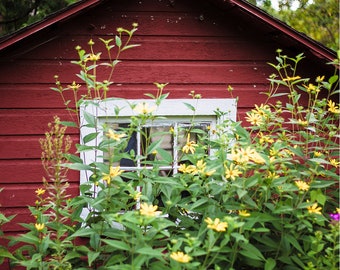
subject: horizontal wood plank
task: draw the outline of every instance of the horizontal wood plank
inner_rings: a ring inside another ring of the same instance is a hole
[[[1,96],[0,103],[0,108],[9,109],[13,110],[14,108],[21,109],[31,108],[42,110],[39,112],[46,112],[46,119],[53,119],[53,115],[58,115],[63,121],[69,117],[64,111],[65,107],[58,93],[48,89],[48,84],[42,84],[28,85],[24,84],[0,85],[0,92]],[[164,93],[169,93],[169,98],[188,98],[190,92],[194,90],[197,93],[201,94],[203,98],[227,98],[234,97],[239,99],[239,108],[252,106],[256,103],[264,102],[266,96],[260,93],[269,90],[269,84],[229,84],[228,82],[223,84],[174,84],[171,81],[164,89]],[[157,90],[153,83],[143,84],[135,84],[126,83],[122,84],[113,84],[108,93],[109,97],[129,98],[133,99],[146,98],[145,93],[151,93],[156,94]],[[228,91],[228,84],[233,87],[232,96]],[[66,98],[71,99],[71,94],[69,91]],[[158,82],[163,83],[168,81],[158,80]],[[85,91],[80,91],[80,94],[85,94]],[[13,115],[20,112],[13,111]]]
[[[21,184],[17,183],[19,184],[6,185],[1,192],[0,203],[1,207],[6,208],[24,207],[29,205],[34,206],[37,198],[35,192],[39,188],[43,188],[43,184]],[[68,194],[71,196],[75,196],[79,194],[79,189],[77,184],[71,183],[68,189]]]
[[[268,66],[265,62],[243,62],[239,63],[229,62],[187,61],[186,62],[180,61],[163,62],[153,61],[127,61],[119,64],[116,68],[112,79],[116,83],[147,83],[151,84],[156,81],[187,84],[187,83],[224,84],[238,84],[248,82],[255,84],[259,84],[267,83],[268,76],[273,73],[272,68]],[[23,61],[9,65],[4,71],[0,73],[0,81],[3,83],[12,83],[18,81],[21,83],[48,83],[53,84],[55,75],[58,74],[61,81],[65,81],[71,83],[72,81],[81,82],[75,75],[79,72],[78,68],[67,61],[60,61],[57,63],[54,61],[32,61]],[[101,67],[97,69],[98,80],[102,80],[109,79],[110,70],[106,67]]]
[[[157,60],[161,61],[172,60],[223,61],[270,61],[275,58],[275,48],[272,44],[257,42],[256,46],[254,45],[252,50],[249,50],[249,40],[233,37],[185,37],[179,36],[175,37],[169,36],[137,36],[132,38],[131,44],[137,44],[141,46],[123,52],[120,56],[120,60],[131,60],[135,59],[144,60]],[[110,44],[114,45],[114,40],[113,36],[94,36],[90,37],[78,36],[71,37],[71,36],[53,38],[42,46],[33,47],[33,49],[20,56],[21,59],[49,59],[57,62],[60,60],[74,60],[78,58],[78,54],[75,47],[80,45],[85,51],[90,52],[88,42],[91,38],[95,44],[93,49],[96,53],[101,52],[101,59],[108,60],[108,55],[104,44],[100,39],[108,40],[112,39]],[[115,56],[117,49],[111,51],[112,56]]]
[[[138,31],[135,35],[156,35],[189,36],[236,36],[241,32],[250,33],[247,28],[242,27],[243,25],[240,19],[233,21],[231,17],[227,18],[217,14],[213,14],[203,9],[189,13],[185,11],[159,12],[148,11],[136,12],[122,12],[108,11],[107,15],[94,13],[81,15],[70,23],[65,24],[60,34],[73,35],[76,33],[82,35],[89,35],[92,33],[103,35],[115,35],[117,27],[122,27],[128,29],[132,29],[132,23],[138,23]]]
[[[39,139],[44,137],[42,136],[0,136],[0,160],[5,159],[3,160],[14,159],[39,159],[41,156],[41,150],[39,142]],[[73,145],[79,142],[78,136],[71,135],[71,138],[73,142]],[[70,151],[72,153],[76,152],[74,146]]]
[[[28,160],[0,160],[0,185],[4,187],[8,184],[20,183],[24,183],[31,184],[29,183],[38,184],[42,183],[42,178],[43,176],[47,178],[40,159],[33,160],[32,159]],[[79,183],[79,171],[69,170],[67,175],[68,177],[68,182]]]
[[[72,119],[68,113],[64,110],[57,110],[53,109],[46,112],[46,110],[23,109],[19,110],[7,109],[1,109],[0,112],[0,135],[42,135],[49,130],[48,123],[54,122],[54,116],[58,116],[61,121],[72,121]],[[78,130],[75,128],[67,128],[67,134],[79,134]]]

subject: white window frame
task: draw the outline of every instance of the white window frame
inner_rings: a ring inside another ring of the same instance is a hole
[[[100,135],[104,132],[102,124],[111,118],[116,119],[117,123],[122,122],[130,117],[138,115],[138,113],[131,108],[131,104],[145,103],[150,107],[157,107],[156,111],[152,111],[153,115],[167,117],[174,119],[178,118],[191,120],[194,114],[195,116],[196,122],[209,120],[212,121],[211,129],[213,129],[221,122],[228,119],[232,121],[236,121],[237,105],[236,99],[226,98],[219,99],[164,99],[159,107],[156,106],[155,100],[147,99],[132,99],[128,100],[124,99],[109,99],[101,101],[85,101],[80,108],[80,143],[83,143],[82,140],[86,135],[97,131]],[[80,158],[82,158],[84,164],[89,164],[93,162],[98,162],[102,161],[102,155],[92,150],[88,151],[82,152]],[[86,112],[96,117],[97,130],[87,126],[86,118],[84,115]],[[87,183],[90,172],[84,171],[80,171],[80,184]],[[216,114],[217,109],[218,110],[225,113],[219,119]],[[95,146],[96,142],[95,140],[87,143],[88,146]],[[188,104],[194,107],[195,111],[191,110],[186,104]],[[120,115],[116,116],[117,107]],[[165,118],[163,123],[170,123]]]

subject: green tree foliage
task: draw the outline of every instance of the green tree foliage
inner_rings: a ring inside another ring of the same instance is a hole
[[[276,0],[277,5],[274,9],[274,0],[249,0],[249,2],[253,3],[275,17],[285,22],[292,27],[297,30],[304,33],[328,47],[334,50],[339,50],[339,0],[313,0],[309,1],[305,0]]]
[[[4,35],[12,32],[44,18],[48,15],[69,5],[80,0],[77,0],[17,0],[0,0],[0,35]]]

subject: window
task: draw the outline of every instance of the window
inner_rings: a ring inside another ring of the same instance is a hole
[[[156,141],[158,137],[162,137],[160,148],[168,153],[171,158],[172,162],[167,164],[163,163],[160,168],[162,173],[176,173],[179,165],[177,161],[181,147],[185,144],[187,139],[185,130],[193,128],[208,132],[209,129],[214,130],[219,121],[223,121],[227,118],[235,121],[236,117],[236,103],[235,99],[166,99],[152,114],[161,118],[145,123],[141,128],[144,133],[151,133],[156,135],[151,138]],[[86,124],[91,121],[96,121],[97,125],[97,133],[104,134],[103,126],[107,126],[115,130],[127,127],[130,123],[131,117],[138,114],[131,108],[131,104],[145,104],[149,107],[155,106],[155,101],[148,99],[125,100],[117,99],[110,99],[103,101],[91,101],[82,106],[80,113],[81,128],[80,133],[81,138],[85,138],[85,136],[94,132],[93,128],[88,127]],[[143,154],[143,142],[141,134],[137,132],[130,135],[127,151],[134,151],[137,157]],[[91,150],[82,153],[82,158],[85,164],[104,161],[106,157],[104,153],[97,153]],[[141,163],[137,158],[137,162],[132,162],[132,160],[121,160],[118,165],[124,170],[137,170],[141,168]],[[87,171],[81,171],[81,183],[87,182]],[[216,111],[226,112],[221,118],[217,118]],[[88,142],[87,145],[94,145],[99,142],[95,140]],[[168,133],[169,129],[173,129],[176,132]],[[156,156],[149,156],[150,160]],[[196,137],[189,138],[195,141]],[[96,118],[90,119],[89,115]],[[194,112],[191,108],[195,108]]]

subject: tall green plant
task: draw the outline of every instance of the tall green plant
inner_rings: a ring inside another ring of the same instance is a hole
[[[339,131],[338,123],[339,107],[331,98],[339,93],[337,74],[327,79],[322,75],[312,80],[299,77],[297,67],[303,56],[288,57],[279,50],[276,64],[269,64],[274,68],[276,75],[270,77],[271,85],[266,103],[259,105],[247,113],[245,126],[240,122],[222,121],[224,112],[216,111],[221,120],[216,128],[198,129],[193,126],[165,131],[160,134],[147,132],[143,127],[158,119],[153,113],[168,96],[162,92],[166,84],[155,83],[158,90],[156,96],[146,94],[155,101],[156,107],[150,107],[148,103],[128,104],[135,113],[127,127],[115,129],[106,124],[99,128],[96,114],[84,113],[84,122],[79,122],[79,126],[92,130],[76,147],[79,153],[92,150],[99,158],[90,163],[70,154],[59,156],[64,163],[62,168],[69,168],[86,172],[87,182],[80,185],[80,195],[69,201],[59,204],[57,195],[46,204],[41,190],[36,191],[41,203],[31,209],[40,220],[35,224],[24,225],[31,231],[16,240],[29,244],[24,247],[31,257],[23,257],[23,249],[18,249],[16,253],[18,263],[33,269],[68,269],[203,269],[337,269],[339,265],[339,207],[338,203]],[[58,80],[55,90],[63,95],[65,90],[71,89],[75,94],[76,104],[72,111],[79,115],[79,109],[90,103],[101,109],[110,81],[98,81],[100,53],[91,52],[87,54],[78,48],[80,60],[74,63],[80,66],[79,78],[84,82],[87,92],[77,100],[78,84],[64,89]],[[164,172],[162,166],[174,163],[173,157],[161,148],[162,135],[185,134],[186,141],[179,148],[179,162],[178,173]],[[139,133],[143,142],[141,154],[125,150],[130,138],[135,133]],[[125,171],[117,164],[122,158],[141,165],[138,170]],[[118,35],[115,42],[119,52],[123,50],[122,37]],[[71,226],[63,221],[65,216],[72,225],[75,221],[78,226]],[[193,99],[200,99],[201,95],[190,92]],[[109,66],[113,69],[117,61],[110,59]],[[135,29],[126,32],[129,41]],[[89,209],[85,216],[80,213],[83,207]],[[196,108],[186,103],[195,116]],[[114,117],[119,118],[120,110],[116,108]],[[65,212],[53,209],[58,204]],[[54,215],[43,215],[48,209]],[[57,169],[62,164],[58,163],[51,168]],[[303,95],[307,97],[306,105],[302,99]]]

